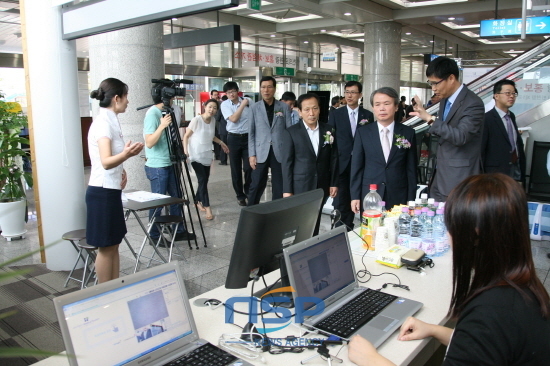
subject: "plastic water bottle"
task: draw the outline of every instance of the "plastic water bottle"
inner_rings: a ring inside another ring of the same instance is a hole
[[[421,196],[421,203],[422,207],[427,207],[428,203],[428,194],[424,193],[422,193]]]
[[[435,211],[436,209],[435,205],[434,207],[435,200],[434,198],[428,198],[428,203],[427,207],[430,209],[428,210]]]
[[[415,210],[415,215],[411,218],[410,225],[410,232],[409,247],[413,249],[421,249],[421,245],[422,241],[421,238],[423,225],[420,219],[420,215],[421,211],[419,210]]]
[[[422,206],[422,202],[421,198],[417,198],[416,200],[415,198],[415,210],[421,210]]]
[[[435,245],[435,241],[433,239],[433,220],[435,213],[430,210],[427,212],[427,216],[423,224],[421,237],[422,239],[422,249],[427,255],[432,256],[436,253]]]
[[[438,209],[434,218],[433,225],[433,236],[435,243],[435,249],[436,251],[435,256],[440,256],[444,254],[446,250],[446,234],[445,225],[443,219],[443,209]]]
[[[380,196],[377,192],[377,184],[370,184],[370,192],[365,197],[363,203],[363,208],[364,210],[362,215],[361,232],[360,234],[364,241],[363,246],[368,250],[375,250],[375,245],[374,247],[376,230],[380,223],[380,220],[382,215],[379,204],[382,200]]]
[[[410,229],[410,225],[411,217],[409,214],[409,207],[403,207],[402,212],[398,219],[399,235],[398,233],[397,241],[398,245],[409,247]]]
[[[427,215],[429,211],[430,211],[428,207],[423,207],[421,210],[420,219],[423,224],[427,219]]]

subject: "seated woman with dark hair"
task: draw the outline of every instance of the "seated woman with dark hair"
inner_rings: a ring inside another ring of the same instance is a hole
[[[527,200],[523,189],[511,178],[502,174],[485,174],[470,177],[459,184],[449,195],[445,209],[445,222],[452,240],[453,254],[453,289],[449,315],[457,320],[456,329],[425,323],[412,317],[406,320],[399,333],[398,340],[409,341],[433,337],[448,347],[443,365],[550,365],[550,297],[536,274],[532,257],[528,225]],[[371,343],[356,335],[349,344],[349,359],[359,365],[393,365],[390,361],[379,355]]]

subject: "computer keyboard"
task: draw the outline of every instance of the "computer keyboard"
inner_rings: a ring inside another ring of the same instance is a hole
[[[163,366],[223,366],[228,365],[237,360],[237,357],[209,343],[207,343],[194,350],[190,353],[168,363]]]
[[[370,320],[385,308],[389,304],[397,298],[395,296],[370,289],[367,289],[328,317],[313,326],[319,329],[340,337],[348,338],[358,329]]]

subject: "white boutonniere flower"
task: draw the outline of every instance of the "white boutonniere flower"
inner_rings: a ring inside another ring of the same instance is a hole
[[[283,117],[284,115],[282,111],[276,111],[275,114],[275,116],[279,117]]]
[[[363,126],[364,125],[370,122],[369,121],[368,119],[363,119],[359,121],[359,125]]]
[[[411,144],[404,136],[396,134],[395,136],[396,142],[395,140],[395,145],[399,148],[409,149],[411,146]]]
[[[334,138],[331,132],[329,131],[327,131],[324,136],[324,145],[332,145],[334,141]]]

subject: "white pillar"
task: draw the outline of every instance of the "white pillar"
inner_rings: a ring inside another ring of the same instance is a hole
[[[146,110],[136,111],[136,107],[153,104],[151,96],[152,78],[159,79],[165,77],[164,64],[163,31],[162,22],[150,24],[96,35],[89,38],[90,52],[90,86],[92,90],[97,89],[101,81],[109,77],[113,77],[121,80],[129,86],[129,93],[128,98],[130,103],[125,113],[118,115],[125,141],[143,141],[143,122]],[[144,167],[145,161],[137,156],[123,163],[128,175],[127,189],[150,190],[150,181],[145,177]],[[94,101],[93,115],[97,115],[98,107],[98,102]],[[145,155],[144,151],[139,155]]]
[[[50,1],[38,0],[21,0],[21,6],[27,86],[27,95],[32,113],[30,132],[34,147],[32,154],[35,161],[33,168],[36,174],[35,195],[38,214],[41,244],[45,245],[59,241],[65,232],[85,228],[85,190],[78,94],[76,46],[75,41],[62,41],[61,12],[60,6],[52,6]],[[47,267],[51,270],[70,270],[77,256],[70,243],[62,241],[47,249],[45,254]]]
[[[401,42],[401,33],[402,25],[395,22],[380,22],[374,23],[366,24],[364,29],[365,33],[364,58],[363,88],[364,106],[371,109],[370,102],[370,96],[373,91],[381,87],[393,87],[399,94],[400,82]]]

